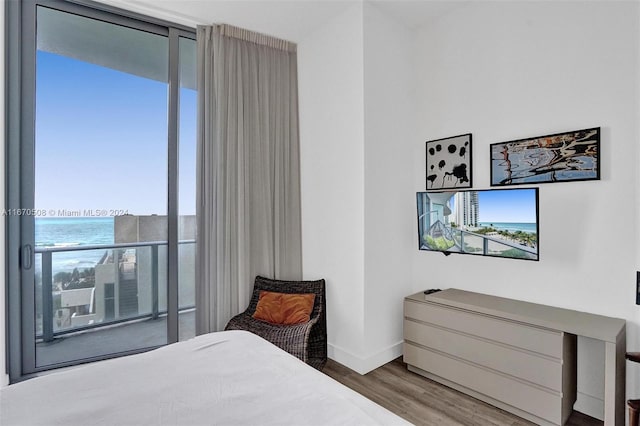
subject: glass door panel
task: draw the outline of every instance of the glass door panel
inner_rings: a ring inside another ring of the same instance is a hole
[[[195,258],[196,218],[195,214],[196,206],[196,107],[197,103],[196,88],[196,41],[185,37],[179,37],[180,77],[179,141],[178,210],[178,237],[179,241],[178,252],[179,260],[178,264],[179,276],[178,280],[179,292],[179,340],[185,340],[195,336]]]
[[[35,216],[35,340],[36,368],[61,364],[167,344],[167,173],[168,37],[40,6],[37,10],[35,167],[34,198]]]

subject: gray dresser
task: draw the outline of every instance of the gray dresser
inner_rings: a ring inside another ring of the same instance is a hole
[[[570,326],[576,322],[587,321],[583,326],[605,327],[624,332],[625,321],[605,317],[454,289],[449,289],[426,296],[421,292],[406,298],[404,304],[404,359],[410,370],[542,425],[563,425],[570,415],[576,398],[576,333]],[[616,417],[614,424],[620,424]]]

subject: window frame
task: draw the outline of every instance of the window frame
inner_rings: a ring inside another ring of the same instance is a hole
[[[169,46],[167,173],[167,218],[168,222],[167,259],[167,344],[177,342],[179,338],[178,305],[178,186],[179,182],[178,155],[180,88],[179,37],[196,40],[196,29],[88,0],[24,0],[5,2],[5,48],[6,82],[5,113],[6,132],[5,137],[5,209],[32,209],[34,205],[35,109],[36,7],[45,7],[167,37]],[[32,374],[47,370],[147,351],[154,348],[134,350],[62,363],[45,367],[36,367],[35,356],[35,300],[32,285],[34,278],[34,268],[22,268],[22,261],[33,262],[34,222],[7,215],[5,219],[6,233],[5,247],[6,319],[6,345],[7,371],[11,384],[20,381]]]

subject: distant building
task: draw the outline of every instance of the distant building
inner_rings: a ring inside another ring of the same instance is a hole
[[[456,216],[455,220],[458,225],[464,227],[478,227],[479,209],[478,195],[477,191],[462,191],[455,194]]]
[[[113,320],[166,312],[167,308],[167,216],[137,216],[128,215],[114,217],[114,244],[150,243],[136,247],[109,249],[95,268],[95,286],[90,314],[84,318],[87,323],[108,322]],[[179,276],[179,308],[186,308],[195,306],[195,243],[194,245],[196,227],[195,216],[179,216],[179,244],[178,250]],[[82,318],[77,318],[75,322],[81,322]]]

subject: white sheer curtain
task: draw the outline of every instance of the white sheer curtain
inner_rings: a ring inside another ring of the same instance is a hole
[[[198,26],[197,33],[198,55],[197,257],[196,262],[196,330],[198,334],[221,330],[232,316],[244,310],[248,303],[255,275],[284,279],[301,279],[300,179],[297,86],[297,58],[295,44],[226,25]]]

